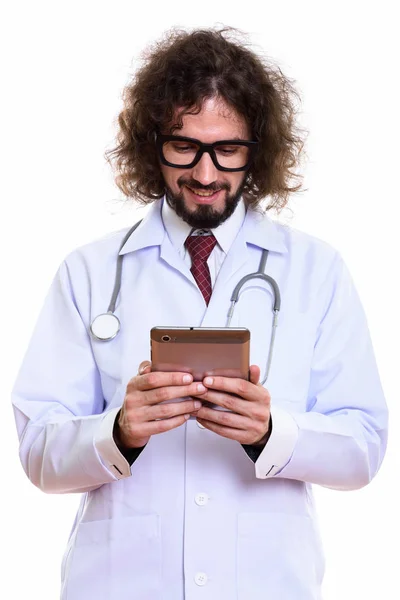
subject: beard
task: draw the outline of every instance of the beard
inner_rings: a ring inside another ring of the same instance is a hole
[[[193,179],[186,179],[180,178],[177,182],[181,189],[185,184],[194,190],[207,191],[216,191],[225,189],[227,193],[225,203],[223,210],[217,210],[209,205],[200,205],[193,211],[189,211],[186,207],[182,190],[179,194],[175,194],[166,185],[166,199],[169,205],[181,219],[195,229],[213,229],[217,227],[227,220],[234,212],[240,200],[245,184],[245,178],[234,194],[230,194],[231,186],[227,183],[219,185],[215,182],[207,186],[203,186]]]

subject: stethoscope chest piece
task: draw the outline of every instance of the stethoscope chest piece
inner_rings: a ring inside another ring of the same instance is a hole
[[[93,337],[100,341],[107,341],[111,340],[116,337],[120,329],[120,322],[117,316],[111,312],[106,312],[108,313],[103,313],[95,317],[90,326],[90,331]]]

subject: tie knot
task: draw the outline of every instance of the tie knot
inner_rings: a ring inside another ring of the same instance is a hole
[[[212,251],[216,244],[216,239],[213,234],[208,235],[192,235],[187,238],[185,242],[185,246],[190,254],[192,261],[200,261],[205,263],[208,259]]]

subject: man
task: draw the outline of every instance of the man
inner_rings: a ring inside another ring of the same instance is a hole
[[[119,233],[74,251],[60,267],[43,309],[13,392],[23,467],[33,483],[48,493],[84,492],[63,563],[63,599],[212,600],[315,600],[320,598],[323,559],[313,505],[312,483],[346,491],[367,485],[379,468],[386,446],[387,414],[364,314],[341,257],[325,243],[274,223],[260,210],[265,197],[265,208],[282,208],[299,185],[294,179],[302,143],[294,124],[294,92],[288,80],[223,31],[175,32],[155,47],[125,92],[117,146],[110,156],[115,163],[118,184],[126,195],[153,204],[145,218],[127,240]],[[264,271],[277,282],[283,302],[271,355],[274,296],[268,283],[259,277],[244,284],[231,326],[247,327],[251,333],[250,381],[215,376],[196,383],[185,373],[151,372],[149,334],[153,326],[225,327],[232,291],[242,278],[258,271],[263,251],[269,251]],[[122,329],[99,335],[97,316],[105,313],[111,297]],[[119,295],[112,294],[117,258],[122,274]]]

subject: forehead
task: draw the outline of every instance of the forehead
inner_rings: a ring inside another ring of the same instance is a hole
[[[218,140],[227,139],[250,139],[250,132],[246,120],[240,115],[221,98],[210,98],[204,100],[200,111],[196,114],[186,113],[182,118],[183,127],[178,129],[172,126],[172,134],[195,138],[207,143],[211,143]],[[177,122],[180,110],[176,110],[175,120]]]

